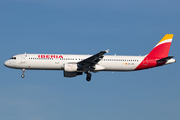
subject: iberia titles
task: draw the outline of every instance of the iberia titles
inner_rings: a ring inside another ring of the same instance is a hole
[[[63,56],[61,55],[38,55],[38,58],[63,58]]]

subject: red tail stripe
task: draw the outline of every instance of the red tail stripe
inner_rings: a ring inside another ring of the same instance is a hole
[[[171,42],[166,42],[168,43],[164,43],[157,46],[149,53],[147,57],[149,58],[150,56],[150,58],[159,57],[164,58],[168,56],[169,51],[171,44]]]

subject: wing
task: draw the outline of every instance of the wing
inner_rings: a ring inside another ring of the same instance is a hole
[[[109,49],[105,51],[102,51],[92,56],[77,63],[78,64],[78,68],[81,70],[87,70],[87,71],[91,69],[93,69],[93,67],[105,56],[102,56],[106,53],[108,53]]]

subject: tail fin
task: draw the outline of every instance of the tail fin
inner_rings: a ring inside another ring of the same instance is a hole
[[[168,57],[168,55],[170,48],[173,37],[173,34],[166,34],[160,41],[153,49],[147,56],[150,57],[158,57],[163,58]]]

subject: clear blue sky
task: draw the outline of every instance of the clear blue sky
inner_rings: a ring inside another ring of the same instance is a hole
[[[180,120],[180,90],[179,63],[180,59],[179,55],[180,47],[180,9],[178,0],[151,0],[147,1],[141,0],[134,1],[134,0],[119,1],[115,0],[0,0],[0,60],[1,64],[0,69],[0,119],[3,120],[159,120]],[[26,53],[80,54],[95,54],[102,50],[110,49],[108,55],[145,55],[154,47],[165,34],[174,34],[174,38],[171,47],[169,55],[173,55],[177,62],[169,65],[142,71],[130,72],[104,72],[94,73],[91,82],[87,82],[84,75],[73,78],[63,78],[63,71],[26,71],[24,80],[20,77],[23,71],[4,67],[3,62],[16,54]]]

